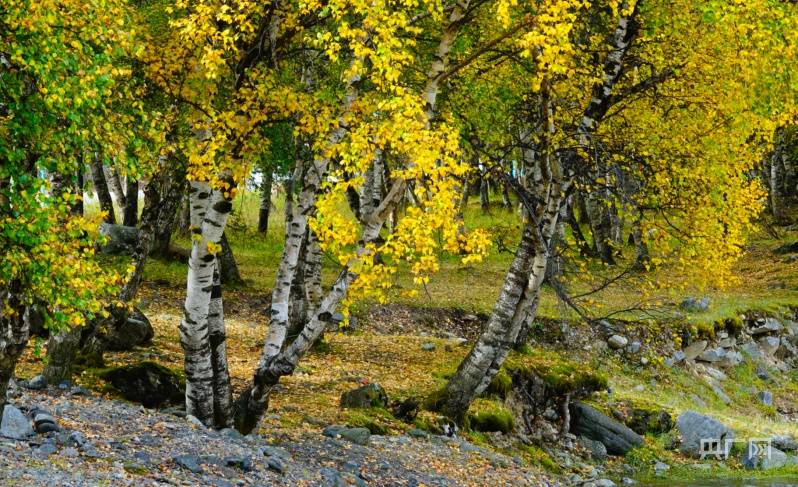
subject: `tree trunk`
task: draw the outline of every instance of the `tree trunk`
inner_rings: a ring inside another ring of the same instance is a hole
[[[118,171],[110,166],[106,166],[102,164],[102,161],[99,161],[104,173],[104,178],[107,183],[107,188],[113,196],[116,201],[117,207],[122,211],[127,206],[127,202],[120,177]]]
[[[85,186],[84,169],[84,164],[81,162],[78,166],[75,176],[75,194],[79,197],[72,207],[72,214],[75,216],[83,216],[85,211],[84,201],[83,201]]]
[[[51,333],[47,345],[47,360],[42,373],[48,384],[58,384],[63,381],[71,379],[73,371],[73,364],[80,342],[82,330],[85,328],[81,326],[57,333]]]
[[[198,238],[193,238],[188,267],[186,296],[184,313],[180,328],[181,345],[184,351],[186,383],[186,412],[196,417],[207,426],[213,426],[216,415],[214,392],[215,386],[213,358],[209,338],[209,327],[208,318],[216,266],[216,258],[209,247],[219,245],[232,205],[220,190],[212,190],[207,183],[191,182],[190,192],[192,212],[192,230]]]
[[[91,159],[90,165],[94,189],[97,196],[101,211],[105,212],[104,221],[112,225],[116,223],[113,201],[111,196],[105,176],[104,167],[98,155],[95,154]]]
[[[126,204],[123,210],[123,225],[133,227],[137,226],[138,218],[138,200],[139,182],[128,176],[126,184],[126,194],[125,192]]]
[[[221,263],[217,259],[213,277],[213,286],[208,311],[208,324],[211,359],[213,370],[214,426],[220,429],[232,426],[232,396],[226,351],[226,334],[219,268]]]
[[[489,181],[487,176],[484,172],[480,180],[480,205],[483,212],[488,212],[490,207],[489,192]]]
[[[779,128],[776,133],[774,150],[770,160],[768,178],[769,176],[770,203],[771,211],[774,218],[777,222],[782,222],[786,220],[785,186],[785,158],[787,157],[785,143],[785,129]]]
[[[23,305],[19,296],[20,290],[20,282],[13,280],[6,289],[0,290],[0,309],[14,309],[14,314],[0,313],[0,415],[6,403],[8,384],[13,377],[16,365],[19,358],[26,347],[29,337],[29,314],[31,308]]]
[[[265,235],[268,233],[268,226],[271,207],[272,205],[271,200],[273,180],[273,175],[271,171],[266,171],[263,175],[263,180],[261,184],[261,196],[257,231]]]
[[[228,241],[225,233],[223,233],[221,240],[221,250],[217,256],[219,261],[220,267],[221,283],[226,284],[238,284],[243,282],[242,278],[231,247]]]

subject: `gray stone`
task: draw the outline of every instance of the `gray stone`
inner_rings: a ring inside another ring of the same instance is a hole
[[[624,485],[635,485],[636,483],[636,481],[628,477],[623,477],[621,480],[621,484]]]
[[[626,351],[629,353],[634,354],[638,353],[641,349],[642,345],[640,341],[634,340],[636,341],[633,341],[627,346]]]
[[[371,383],[343,393],[340,399],[340,406],[344,408],[382,408],[387,407],[388,401],[388,397],[385,391],[379,384]]]
[[[619,335],[612,335],[607,342],[610,348],[617,350],[623,348],[628,344],[628,340],[626,337]]]
[[[767,336],[758,340],[758,344],[763,354],[771,357],[775,354],[779,347],[781,342],[779,338],[771,336]]]
[[[767,444],[758,444],[753,442],[748,444],[744,450],[743,456],[741,462],[746,469],[767,469],[778,468],[784,466],[788,463],[788,458],[785,453],[771,445],[768,452]]]
[[[268,457],[266,461],[268,469],[276,472],[282,474],[285,472],[286,468],[285,464],[280,458],[276,457]]]
[[[727,368],[734,367],[742,363],[744,358],[740,352],[728,350],[722,360],[716,363],[719,366]]]
[[[205,425],[196,417],[192,415],[188,414],[185,419],[190,424],[197,428],[201,429],[205,429]]]
[[[720,347],[716,347],[718,348],[707,349],[700,354],[697,359],[701,361],[713,363],[717,362],[723,359],[726,355],[726,351]]]
[[[755,336],[768,333],[772,333],[781,331],[783,329],[783,325],[775,319],[770,317],[766,318],[764,324],[763,324],[752,329],[749,332],[750,335]]]
[[[28,389],[33,390],[42,390],[46,388],[48,384],[42,375],[37,375],[32,378],[26,381],[22,381],[22,385]]]
[[[287,460],[291,458],[291,454],[283,448],[271,445],[265,445],[260,448],[265,456],[276,457]]]
[[[612,481],[608,479],[599,479],[593,482],[596,487],[616,487],[616,484]]]
[[[689,312],[703,312],[708,310],[710,305],[710,299],[707,297],[700,298],[692,297],[688,297],[682,301],[679,307],[683,310]]]
[[[723,381],[727,379],[727,375],[723,372],[713,367],[708,366],[704,369],[707,375],[718,381]]]
[[[0,422],[0,435],[7,438],[19,440],[27,438],[33,435],[34,431],[28,418],[17,408],[7,403],[3,410],[2,419]]]
[[[57,452],[58,450],[57,446],[53,443],[44,443],[36,449],[37,456],[46,458],[53,454]]]
[[[665,474],[670,468],[670,465],[664,463],[660,461],[656,461],[654,465],[654,472],[656,476],[661,476]]]
[[[64,449],[63,449],[61,453],[63,456],[70,457],[75,457],[79,456],[79,453],[77,449],[73,447],[68,447]]]
[[[102,246],[101,251],[103,253],[113,255],[132,252],[136,244],[138,233],[138,229],[135,227],[105,223],[100,223],[99,233],[107,237],[105,245]]]
[[[150,342],[154,336],[154,329],[149,320],[138,308],[134,308],[124,321],[121,321],[114,326],[109,328],[109,332],[104,339],[109,350],[116,351],[130,351],[136,346],[144,345]]]
[[[701,439],[716,440],[721,441],[721,445],[725,445],[727,440],[731,440],[735,437],[733,430],[711,417],[692,411],[687,411],[678,416],[675,424],[681,435],[681,443],[680,450],[685,454],[696,457],[700,457]]]
[[[775,436],[771,438],[771,445],[783,451],[793,451],[798,450],[798,441],[788,436]]]
[[[603,443],[599,441],[588,438],[584,436],[580,436],[577,441],[587,450],[590,451],[592,458],[597,461],[601,462],[605,461],[608,457],[607,449]]]
[[[764,391],[760,391],[757,395],[757,399],[764,405],[768,406],[772,406],[773,404],[773,396],[771,392],[770,391],[762,390]]]
[[[37,410],[33,412],[33,420],[35,429],[37,433],[45,433],[60,430],[54,417],[45,411],[41,410]]]
[[[175,463],[179,466],[188,470],[195,473],[201,473],[204,471],[200,465],[200,460],[197,456],[189,455],[178,455],[173,458]]]
[[[736,344],[736,339],[732,337],[727,337],[725,338],[724,338],[719,341],[718,346],[719,346],[723,348],[731,348],[735,346]]]
[[[771,377],[766,367],[761,364],[757,365],[756,373],[757,377],[761,379],[762,380],[768,381],[772,378]]]
[[[666,365],[672,366],[680,363],[684,361],[686,357],[685,353],[681,350],[676,350],[672,355],[665,360]]]
[[[693,360],[697,357],[706,349],[707,345],[707,340],[700,340],[690,344],[682,350],[684,356],[684,360]]]
[[[407,434],[412,437],[419,438],[426,438],[430,435],[427,431],[417,428],[415,428],[410,430]]]
[[[633,448],[643,443],[642,437],[626,426],[605,415],[594,408],[579,401],[570,404],[571,420],[571,432],[588,438],[603,443],[608,453],[614,455],[623,455]]]
[[[743,353],[747,355],[752,359],[756,361],[760,361],[764,359],[764,356],[759,346],[756,342],[748,342],[741,345],[741,349]]]
[[[428,342],[423,344],[422,345],[422,350],[427,351],[433,351],[436,349],[436,345],[434,343]]]

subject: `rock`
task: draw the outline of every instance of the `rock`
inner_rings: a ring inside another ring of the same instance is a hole
[[[167,403],[181,404],[185,397],[184,389],[178,375],[172,371],[162,366],[152,362],[142,362],[141,364],[118,367],[102,374],[102,378],[110,382],[121,392],[126,399],[139,403],[148,408],[155,408]]]
[[[759,346],[763,354],[770,357],[774,356],[779,347],[781,342],[779,338],[771,336],[767,336],[758,340]]]
[[[784,244],[775,249],[773,253],[779,254],[798,253],[798,241],[792,243]]]
[[[268,469],[276,472],[281,474],[285,473],[286,467],[284,462],[280,458],[276,457],[268,457],[266,461]]]
[[[641,435],[648,433],[661,434],[670,431],[673,427],[673,420],[671,414],[664,410],[660,409],[636,408],[632,408],[629,418],[626,424],[635,432]]]
[[[135,227],[113,224],[101,223],[99,229],[100,234],[106,237],[106,243],[100,248],[102,253],[113,255],[132,252],[136,244],[138,233],[138,229]]]
[[[425,351],[433,351],[436,349],[436,345],[434,343],[428,342],[423,344],[422,344],[421,348]]]
[[[73,431],[66,434],[65,440],[63,441],[65,445],[72,446],[81,447],[87,443],[85,436],[81,433],[77,431]]]
[[[19,409],[7,403],[3,410],[2,418],[0,421],[0,436],[12,439],[21,440],[32,436],[34,432],[29,420]]]
[[[701,340],[692,343],[683,349],[684,360],[693,360],[697,357],[706,349],[707,345],[707,340]]]
[[[253,466],[251,458],[247,457],[241,457],[235,456],[226,458],[224,462],[228,467],[233,467],[245,472],[251,471]]]
[[[637,341],[633,341],[626,347],[626,351],[631,354],[635,354],[639,352],[641,350],[642,346],[641,342],[636,340]]]
[[[718,346],[719,346],[726,349],[734,347],[736,344],[736,339],[732,337],[728,337],[721,339],[718,344]]]
[[[58,450],[57,446],[53,443],[44,443],[36,449],[36,455],[44,458],[48,457],[53,454],[55,454]]]
[[[612,481],[608,479],[599,479],[593,482],[596,487],[616,487],[616,484]]]
[[[175,463],[179,466],[188,470],[195,473],[203,473],[203,469],[200,465],[200,460],[197,456],[189,455],[176,455],[173,459]]]
[[[695,394],[691,394],[690,398],[694,403],[697,406],[701,408],[706,408],[707,406],[706,402],[701,398]]]
[[[756,469],[754,468],[767,469],[778,468],[787,464],[788,458],[786,454],[780,450],[766,443],[749,442],[744,451],[741,461],[742,465],[747,469]]]
[[[105,338],[109,350],[116,351],[130,351],[136,346],[143,345],[151,341],[154,336],[154,329],[148,319],[139,309],[135,308],[125,321],[121,322],[109,327],[109,331]]]
[[[771,438],[771,445],[783,451],[793,451],[798,450],[798,441],[797,441],[791,437],[785,436],[775,436]]]
[[[192,415],[188,414],[185,418],[187,422],[197,428],[201,429],[205,429],[205,425],[196,417]]]
[[[662,476],[670,469],[670,465],[664,463],[660,461],[656,461],[654,465],[654,472],[656,476]]]
[[[72,447],[67,447],[60,453],[64,456],[69,457],[75,457],[79,456],[79,452],[76,448]]]
[[[367,428],[351,428],[339,425],[332,425],[325,428],[322,433],[325,436],[333,438],[339,437],[360,445],[367,445],[369,442],[371,434]]]
[[[576,400],[570,404],[571,422],[571,432],[588,438],[603,443],[610,455],[623,455],[634,447],[641,445],[643,441],[642,437],[626,426],[608,417],[594,408]]]
[[[623,477],[621,480],[621,484],[624,485],[635,485],[636,483],[636,481],[628,477]]]
[[[31,412],[31,416],[33,417],[34,427],[37,433],[45,433],[60,430],[54,417],[44,410],[36,409]]]
[[[743,357],[741,353],[736,351],[731,351],[729,350],[721,360],[717,364],[718,366],[726,368],[735,367],[743,362]]]
[[[756,373],[757,377],[763,380],[767,381],[771,380],[771,376],[764,365],[760,364],[758,365],[757,366]]]
[[[415,428],[410,430],[407,434],[412,437],[419,438],[425,438],[429,437],[429,433],[427,431],[417,428]]]
[[[46,388],[48,384],[44,377],[41,375],[37,375],[32,378],[26,381],[21,382],[24,387],[31,390],[42,390]]]
[[[769,391],[763,390],[765,391],[760,391],[757,395],[757,399],[764,405],[768,406],[772,406],[773,404],[773,396],[771,392]]]
[[[281,458],[282,459],[287,460],[291,459],[291,455],[288,451],[283,448],[271,445],[265,445],[261,447],[261,448],[265,456]]]
[[[340,399],[340,407],[345,408],[375,408],[379,407],[384,408],[388,406],[388,397],[384,390],[379,384],[371,383],[343,393]]]
[[[710,305],[710,299],[707,297],[700,298],[692,297],[688,297],[682,301],[679,307],[683,310],[689,312],[703,312],[708,310]]]
[[[772,333],[781,331],[784,327],[780,322],[773,318],[768,317],[770,318],[766,318],[764,324],[763,324],[752,329],[749,332],[750,335],[755,336],[768,333]]]
[[[708,376],[718,381],[723,381],[727,379],[727,375],[723,372],[713,367],[708,366],[704,368],[704,370]]]
[[[734,436],[734,431],[713,418],[693,411],[688,411],[678,416],[675,425],[681,435],[681,444],[680,449],[682,453],[696,457],[701,456],[701,440],[718,440],[727,453],[731,443],[729,442],[727,447],[727,440],[733,440]]]
[[[764,356],[759,346],[756,342],[748,342],[741,345],[742,352],[749,356],[752,360],[759,361],[763,360]]]
[[[577,441],[587,450],[591,452],[591,457],[595,460],[601,462],[605,461],[608,457],[607,449],[602,442],[588,438],[584,436],[580,436]]]
[[[617,350],[623,348],[628,344],[628,340],[626,337],[619,335],[613,335],[606,341],[611,349]]]
[[[720,347],[709,349],[702,352],[697,358],[698,360],[706,362],[714,363],[719,361],[723,359],[726,355],[726,351]]]
[[[711,387],[713,391],[719,399],[727,405],[732,403],[731,398],[727,395],[722,387],[715,381],[713,380],[709,382]]]

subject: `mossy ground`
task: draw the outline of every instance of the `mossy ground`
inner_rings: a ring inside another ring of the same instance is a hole
[[[718,323],[748,309],[777,311],[787,306],[798,306],[798,266],[771,252],[783,241],[755,235],[744,258],[734,267],[741,282],[725,289],[701,289],[663,267],[644,277],[651,282],[671,281],[675,286],[649,298],[673,306],[686,296],[709,296],[712,302],[709,312],[686,315],[681,322],[646,320],[636,326],[645,327],[653,365],[642,367],[612,354],[596,355],[586,350],[557,349],[557,345],[533,350],[543,366],[540,371],[574,379],[580,370],[598,371],[607,378],[613,394],[599,393],[593,399],[604,406],[619,401],[637,401],[670,410],[674,415],[690,409],[709,414],[738,430],[738,437],[784,434],[798,435],[798,424],[779,421],[773,409],[759,405],[751,388],[772,390],[778,407],[792,408],[798,401],[797,377],[781,377],[774,383],[763,383],[750,364],[733,369],[723,387],[734,403],[725,406],[701,379],[657,364],[657,342],[681,337],[685,328],[695,333],[712,333]],[[263,428],[273,430],[319,429],[321,424],[346,423],[388,433],[405,431],[416,426],[434,429],[435,416],[423,411],[412,425],[395,419],[385,410],[343,410],[338,407],[340,394],[362,384],[364,380],[381,383],[392,399],[425,398],[441,388],[469,349],[450,339],[373,333],[364,322],[357,333],[326,333],[326,347],[310,352],[293,375],[284,379],[273,396]],[[282,204],[276,197],[268,237],[251,232],[256,219],[258,194],[247,192],[236,200],[229,238],[246,283],[225,291],[229,359],[234,390],[241,390],[251,376],[266,334],[267,319],[262,309],[268,298],[280,257],[283,228]],[[495,249],[483,264],[464,266],[456,256],[442,256],[441,270],[415,299],[406,297],[400,292],[413,286],[409,275],[400,275],[391,299],[417,307],[455,307],[470,312],[490,313],[512,253]],[[106,358],[109,366],[150,360],[179,371],[183,360],[177,333],[185,288],[185,263],[153,260],[147,266],[139,303],[156,328],[154,343],[131,353],[109,353]],[[649,472],[653,458],[674,465],[668,475],[682,477],[743,475],[733,462],[714,465],[710,471],[689,467],[695,463],[665,448],[667,437],[647,437],[645,447],[609,464],[634,463]],[[518,233],[515,214],[495,207],[485,216],[474,203],[466,212],[468,225],[492,229],[511,250]],[[612,286],[592,297],[598,313],[611,313],[638,302],[639,290],[634,282]],[[540,309],[540,327],[577,318],[549,289],[545,289]],[[518,444],[514,451],[529,462],[556,471],[560,468],[541,448]],[[41,346],[29,348],[17,371],[20,377],[30,377],[42,367]],[[114,394],[93,368],[80,371],[75,381],[109,396]],[[587,288],[614,271],[592,264],[597,277],[582,281],[571,279],[576,292]],[[500,398],[480,399],[473,410],[499,410]],[[467,436],[477,442],[491,444],[489,435],[468,431]],[[327,283],[338,271],[329,260],[323,275]],[[564,370],[558,357],[567,358],[581,368]],[[374,304],[357,301],[353,310],[356,314]],[[518,353],[510,359],[510,365],[530,359]],[[616,315],[628,319],[641,319],[636,311]],[[507,377],[498,378],[498,389],[507,389]],[[707,405],[701,408],[690,397],[697,394]],[[771,471],[767,475],[798,474],[798,471]],[[422,350],[422,344],[431,342],[437,345],[433,351]],[[188,237],[178,236],[175,243],[187,246]],[[798,232],[783,236],[788,241],[798,240]],[[124,258],[111,262],[122,266]]]

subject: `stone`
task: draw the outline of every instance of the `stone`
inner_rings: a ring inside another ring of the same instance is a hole
[[[596,487],[616,487],[616,485],[612,480],[606,479],[598,479],[593,482]]]
[[[798,450],[798,441],[788,436],[775,436],[771,438],[771,445],[783,451],[793,451]]]
[[[229,467],[233,467],[238,469],[244,472],[248,472],[252,470],[253,466],[251,458],[245,456],[243,457],[234,456],[226,458],[224,463]]]
[[[37,433],[45,433],[60,430],[54,417],[47,412],[41,409],[32,411],[32,415],[35,429]]]
[[[762,390],[764,391],[760,391],[757,395],[757,399],[764,405],[768,406],[772,406],[773,404],[773,396],[771,392],[770,391]]]
[[[770,357],[774,356],[779,347],[781,342],[779,338],[771,336],[765,336],[767,337],[760,338],[757,342],[761,351],[765,355]]]
[[[178,455],[173,458],[175,463],[179,466],[188,470],[195,473],[203,473],[203,470],[200,464],[200,460],[197,456],[189,455]]]
[[[205,425],[196,417],[192,415],[188,414],[190,415],[186,415],[186,421],[193,426],[200,429],[205,429]]]
[[[109,331],[104,340],[107,345],[109,350],[116,351],[130,351],[136,346],[144,345],[150,342],[154,336],[154,330],[149,320],[138,308],[134,308],[130,315],[122,322],[109,327]]]
[[[340,425],[330,425],[323,430],[322,434],[328,437],[335,438],[339,437],[347,440],[353,443],[363,445],[367,445],[369,442],[371,434],[367,428],[351,428]]]
[[[371,383],[343,393],[340,399],[340,407],[345,408],[385,408],[388,404],[388,397],[385,391],[379,384]]]
[[[707,375],[714,379],[718,381],[723,381],[727,379],[727,375],[723,372],[713,367],[708,366],[704,368]]]
[[[784,466],[788,463],[788,457],[785,453],[771,445],[769,449],[766,443],[749,442],[744,451],[741,461],[742,465],[747,469],[767,469],[778,468]]]
[[[640,341],[634,340],[636,341],[633,341],[626,347],[626,351],[631,354],[635,354],[639,352],[640,351],[642,347],[642,343]]]
[[[421,348],[425,351],[433,351],[436,349],[436,345],[434,343],[428,342],[423,344],[422,344]]]
[[[609,417],[592,407],[576,400],[570,404],[571,422],[571,432],[577,435],[584,436],[592,440],[602,442],[610,455],[623,455],[633,448],[643,443],[642,437],[623,424]]]
[[[770,318],[766,318],[764,324],[763,324],[752,329],[749,332],[750,335],[755,336],[764,334],[769,333],[773,333],[781,331],[784,327],[780,322],[773,318],[768,317]]]
[[[690,344],[682,350],[684,356],[684,360],[693,360],[697,357],[706,349],[707,345],[707,340],[700,340]]]
[[[100,251],[105,254],[114,255],[126,253],[131,253],[135,247],[138,235],[138,229],[135,227],[105,223],[100,223],[99,233],[106,237],[106,243],[101,247]]]
[[[717,362],[721,360],[725,357],[726,351],[720,347],[716,347],[718,348],[707,349],[700,354],[697,359],[701,361],[713,363]]]
[[[33,435],[34,431],[28,418],[17,408],[7,403],[3,410],[2,418],[0,421],[0,436],[12,439],[19,440],[25,439]]]
[[[671,414],[662,409],[653,409],[638,407],[633,407],[626,423],[633,431],[643,436],[648,433],[659,434],[665,433],[669,431],[673,428],[673,420]]]
[[[606,341],[611,349],[617,350],[623,348],[628,344],[628,340],[626,337],[619,335],[613,335]]]
[[[771,377],[767,369],[764,365],[760,364],[758,365],[757,366],[756,373],[757,377],[763,380],[767,381],[771,380]]]
[[[415,428],[410,430],[407,434],[412,437],[419,438],[425,438],[429,437],[429,433],[427,431],[417,428]]]
[[[728,440],[734,440],[734,434],[733,430],[711,417],[692,411],[687,411],[678,416],[676,420],[675,425],[681,436],[681,442],[680,449],[682,453],[695,457],[700,457],[701,453],[701,440],[717,440],[721,442],[720,444],[725,446]]]
[[[710,299],[707,297],[699,298],[693,297],[689,297],[684,299],[679,306],[682,310],[689,312],[704,312],[708,310],[710,305]]]
[[[719,399],[727,405],[731,404],[732,401],[730,397],[726,394],[724,389],[717,382],[713,381],[709,383],[713,391]]]
[[[32,390],[41,390],[46,389],[48,385],[46,379],[41,375],[37,375],[27,381],[23,381],[22,384],[25,388]]]
[[[759,361],[763,360],[764,356],[759,346],[756,342],[747,342],[742,344],[740,348],[744,354],[748,355],[752,360]]]
[[[623,477],[621,480],[621,484],[624,485],[635,485],[636,483],[636,481],[628,477]]]
[[[736,351],[732,351],[728,350],[725,355],[716,365],[726,368],[735,367],[743,362],[743,357],[741,353]]]
[[[266,463],[267,461],[267,469],[271,470],[281,474],[285,473],[286,467],[284,462],[280,458],[271,456],[267,458]]]
[[[37,456],[46,458],[53,454],[55,454],[58,450],[57,446],[53,443],[44,443],[36,449]]]
[[[601,462],[607,460],[608,456],[607,450],[605,446],[602,442],[588,438],[584,436],[580,436],[577,441],[587,450],[591,453],[591,457],[595,460]]]
[[[736,344],[736,339],[732,337],[727,337],[719,341],[718,346],[719,346],[726,349],[734,347]]]
[[[656,476],[662,476],[670,469],[670,465],[664,463],[660,461],[656,461],[653,468],[654,468],[654,472]]]
[[[131,401],[140,403],[146,408],[156,408],[168,403],[179,404],[185,400],[185,393],[179,377],[176,373],[162,366],[152,362],[143,362],[136,365],[121,366],[104,373],[101,377],[109,382],[122,393],[125,398]]]

